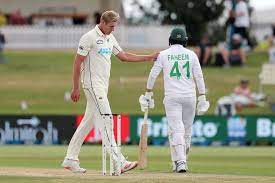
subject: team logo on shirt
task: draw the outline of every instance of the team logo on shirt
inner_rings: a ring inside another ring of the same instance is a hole
[[[83,46],[79,46],[79,48],[80,50],[84,50],[84,47]]]
[[[103,40],[100,39],[96,41],[96,44],[103,44]]]

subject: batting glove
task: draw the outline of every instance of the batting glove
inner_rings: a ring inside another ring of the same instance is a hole
[[[197,111],[197,115],[202,115],[209,109],[210,105],[209,101],[206,101],[206,99],[205,95],[202,95],[198,97]]]
[[[140,108],[141,106],[141,111],[145,112],[147,110],[150,108],[151,109],[153,109],[155,105],[154,104],[154,99],[152,98],[153,96],[153,92],[146,92],[145,95],[141,95],[139,98]]]

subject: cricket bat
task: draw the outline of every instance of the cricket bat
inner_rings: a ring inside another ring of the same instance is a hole
[[[148,116],[148,108],[144,113],[144,119],[142,125],[140,138],[139,145],[139,168],[142,169],[146,168],[147,166],[147,142],[148,126],[147,120]]]

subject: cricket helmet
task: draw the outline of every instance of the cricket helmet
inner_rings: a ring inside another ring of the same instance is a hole
[[[170,46],[172,44],[180,44],[184,46],[188,45],[187,44],[188,36],[187,38],[186,28],[184,27],[181,28],[177,27],[178,28],[174,28],[171,33],[169,38],[169,42]]]

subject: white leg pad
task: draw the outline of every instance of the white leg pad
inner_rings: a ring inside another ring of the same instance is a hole
[[[169,138],[171,150],[172,161],[177,161],[181,160],[185,162],[186,162],[186,149],[185,145],[184,134],[183,132],[181,133],[174,132],[169,135]]]

